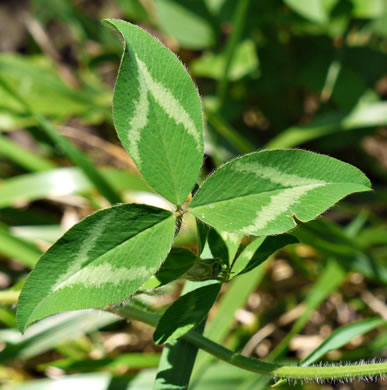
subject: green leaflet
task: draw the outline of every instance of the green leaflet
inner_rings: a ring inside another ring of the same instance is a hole
[[[159,344],[170,342],[182,336],[190,330],[199,325],[206,316],[215,302],[221,288],[221,284],[213,281],[204,282],[205,285],[184,294],[169,307],[161,318],[154,333],[154,341]]]
[[[365,175],[358,169],[348,164],[329,157],[301,150],[268,150],[250,154],[227,163],[220,168],[205,181],[194,197],[190,205],[189,210],[193,215],[210,225],[224,231],[256,235],[270,235],[283,233],[295,227],[296,223],[295,218],[305,222],[313,219],[347,195],[356,192],[367,191],[371,189],[371,184]]]
[[[27,280],[19,300],[17,315],[18,328],[22,331],[32,322],[60,311],[100,307],[120,302],[136,292],[158,269],[170,249],[174,235],[175,218],[173,214],[165,210],[143,205],[127,204],[102,210],[86,218],[67,232],[44,254]]]
[[[114,93],[113,118],[120,139],[148,183],[159,193],[173,203],[179,205],[184,202],[194,185],[202,164],[203,154],[203,123],[201,102],[196,89],[189,75],[176,56],[148,33],[136,26],[123,21],[110,19],[106,21],[116,28],[124,38],[124,52]]]

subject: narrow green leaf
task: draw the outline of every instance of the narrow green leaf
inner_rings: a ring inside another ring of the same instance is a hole
[[[321,344],[302,361],[301,366],[308,366],[312,364],[318,360],[328,352],[334,350],[338,349],[346,344],[354,338],[370,331],[380,326],[387,325],[387,321],[379,318],[375,318],[371,319],[367,319],[362,321],[355,322],[337,329]]]
[[[242,236],[240,234],[218,231],[215,229],[211,229],[208,234],[208,243],[212,254],[214,258],[222,259],[221,260],[230,266],[235,256],[240,244]]]
[[[294,237],[288,234],[281,235],[263,238],[259,238],[248,245],[237,259],[234,267],[233,268],[233,274],[239,275],[250,271],[260,265],[278,250],[288,245],[300,242]]]
[[[190,205],[189,210],[193,215],[211,226],[226,231],[257,235],[270,235],[284,233],[296,226],[296,218],[304,222],[311,220],[315,218],[345,196],[354,192],[368,191],[371,187],[369,180],[360,170],[348,164],[329,157],[302,150],[270,150],[250,154],[227,163],[221,167],[205,181],[194,197]]]
[[[124,40],[124,51],[115,89],[113,107],[113,118],[120,139],[148,183],[158,192],[173,203],[179,205],[183,203],[193,188],[202,164],[203,152],[203,123],[201,102],[195,86],[184,67],[175,55],[143,29],[123,21],[110,19],[106,21],[120,32]]]
[[[17,315],[18,327],[22,332],[32,322],[52,314],[63,311],[105,306],[119,302],[135,293],[158,269],[170,249],[174,235],[175,218],[173,214],[165,210],[143,205],[127,204],[102,210],[86,218],[67,232],[44,254],[27,280],[20,296]]]
[[[159,344],[170,342],[182,336],[190,330],[199,325],[208,313],[215,302],[221,288],[221,284],[216,282],[211,281],[209,284],[194,290],[183,295],[170,306],[161,318],[154,333],[154,341]]]
[[[202,253],[205,247],[207,240],[209,229],[208,225],[204,224],[201,220],[195,219],[196,223],[197,234],[198,246],[198,255],[200,256]]]
[[[159,271],[149,281],[144,284],[143,289],[154,289],[169,283],[179,278],[187,272],[193,265],[197,257],[194,253],[186,249],[182,248],[173,248],[165,261],[162,265]]]

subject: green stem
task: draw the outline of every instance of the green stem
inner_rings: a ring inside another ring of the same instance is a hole
[[[246,17],[249,1],[250,0],[239,0],[236,7],[235,16],[233,20],[233,30],[230,38],[227,45],[226,52],[226,57],[224,71],[221,79],[218,85],[219,109],[218,107],[219,112],[224,103],[227,93],[228,82],[230,69],[234,53],[239,40],[243,30],[245,18]]]
[[[289,366],[265,362],[248,358],[229,350],[194,331],[190,331],[183,336],[184,339],[202,349],[217,358],[240,368],[263,375],[270,376],[274,378],[283,378],[293,380],[311,381],[336,380],[358,378],[368,378],[387,374],[387,362],[366,364],[356,364],[343,366],[309,367]],[[127,305],[108,309],[108,310],[125,318],[138,320],[153,326],[157,325],[159,318],[157,314],[144,311],[132,305]]]
[[[3,305],[9,305],[16,304],[18,300],[20,293],[20,291],[16,290],[7,290],[5,291],[1,291],[0,294],[0,304]]]
[[[111,186],[96,168],[94,163],[89,158],[76,148],[64,137],[59,134],[54,126],[43,116],[35,112],[25,100],[7,84],[4,80],[0,79],[0,86],[12,96],[25,110],[25,111],[35,119],[42,129],[53,142],[60,147],[73,163],[80,167],[88,178],[108,201],[112,204],[118,203],[122,203],[123,201],[120,195]]]

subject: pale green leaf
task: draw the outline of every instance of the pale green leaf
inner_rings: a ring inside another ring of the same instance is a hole
[[[55,67],[48,59],[48,57],[34,56],[24,56],[7,53],[1,53],[0,58],[0,78],[7,80],[7,82],[17,93],[21,94],[35,112],[45,115],[50,118],[63,119],[78,115],[84,117],[101,116],[102,100],[106,99],[106,95],[102,96],[101,92],[97,93],[84,90],[74,90],[65,85],[55,72]],[[24,124],[35,124],[35,119],[26,116],[23,108],[4,91],[0,88],[0,97],[2,112],[2,121],[0,121],[0,129],[11,129]]]
[[[154,341],[159,344],[169,342],[182,336],[190,330],[199,325],[206,316],[215,302],[220,290],[222,284],[212,281],[208,284],[189,292],[183,295],[169,307],[161,318],[154,333]]]
[[[270,235],[284,233],[296,226],[296,218],[303,222],[311,220],[315,218],[345,196],[355,192],[368,191],[371,186],[366,176],[358,169],[348,164],[329,157],[301,150],[269,150],[250,154],[227,163],[221,167],[205,181],[194,197],[190,205],[189,210],[192,214],[211,226],[230,232],[236,232],[255,235]]]
[[[183,47],[195,49],[201,49],[213,46],[216,38],[216,32],[214,26],[214,21],[206,5],[204,0],[154,0],[155,11],[160,30],[169,35],[173,36],[179,43]]]
[[[234,81],[240,79],[245,76],[254,71],[258,68],[258,59],[254,42],[250,40],[246,40],[239,45],[235,50],[230,66],[229,75],[229,80]],[[190,67],[194,76],[201,77],[207,77],[219,80],[222,78],[226,63],[226,57],[224,52],[220,54],[216,54],[209,52],[204,54],[199,58],[193,61]]]
[[[328,21],[329,17],[329,11],[337,1],[333,0],[283,0],[287,5],[296,12],[307,19],[313,22],[324,23]]]
[[[387,8],[385,0],[366,0],[368,1],[360,0],[352,0],[353,8],[353,12],[352,10],[354,16],[360,18],[374,18],[382,16],[386,12]]]
[[[115,89],[113,107],[113,118],[120,139],[148,183],[158,192],[174,204],[182,204],[193,188],[202,164],[203,152],[203,123],[201,102],[195,86],[184,67],[175,55],[143,29],[123,21],[110,19],[106,21],[113,26],[122,34],[125,48]]]
[[[17,318],[19,328],[22,332],[31,322],[61,311],[100,307],[120,302],[133,294],[156,272],[170,249],[174,235],[175,218],[173,214],[165,210],[143,205],[127,204],[102,210],[86,218],[67,232],[44,254],[27,280],[19,300]]]

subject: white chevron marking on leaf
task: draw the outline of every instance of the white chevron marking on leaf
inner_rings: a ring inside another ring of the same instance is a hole
[[[249,233],[253,233],[265,228],[269,223],[274,221],[278,217],[282,214],[289,210],[291,206],[295,204],[305,195],[310,191],[316,188],[324,186],[324,184],[312,184],[305,186],[301,187],[289,188],[282,191],[278,194],[271,197],[270,203],[260,209],[257,213],[256,217],[254,221],[251,225],[244,229],[244,232]]]
[[[135,111],[133,116],[130,120],[129,125],[129,131],[128,133],[130,149],[129,151],[131,156],[138,165],[142,164],[138,148],[139,143],[141,135],[141,130],[146,127],[148,123],[149,105],[148,97],[148,93],[145,81],[142,76],[140,70],[138,73],[139,91],[139,95],[138,100],[135,105]]]
[[[172,119],[178,124],[182,124],[187,131],[194,139],[198,150],[201,150],[201,140],[200,133],[189,115],[172,93],[159,82],[153,79],[146,65],[136,56],[137,61],[141,73],[144,78],[149,91],[153,96],[157,103],[161,106],[171,119]]]
[[[117,285],[125,281],[130,281],[143,278],[145,276],[149,276],[149,269],[145,266],[126,268],[128,267],[112,267],[112,265],[107,263],[99,265],[91,266],[86,267],[78,272],[56,287],[55,287],[54,291],[56,291],[76,285],[81,285],[85,288],[95,287],[99,287],[105,284],[110,283]]]
[[[83,242],[81,247],[65,273],[57,280],[56,285],[57,286],[70,277],[81,270],[82,266],[88,262],[89,260],[88,254],[93,250],[99,237],[103,234],[105,226],[115,217],[115,212],[111,211],[111,212],[100,219],[88,233],[88,238]]]
[[[318,184],[328,184],[324,181],[318,179],[301,177],[297,175],[293,174],[289,174],[282,171],[274,167],[266,166],[262,165],[258,163],[245,163],[241,161],[236,161],[232,166],[232,168],[240,172],[252,173],[259,177],[269,180],[273,183],[283,185],[284,187],[295,186],[304,186]]]

